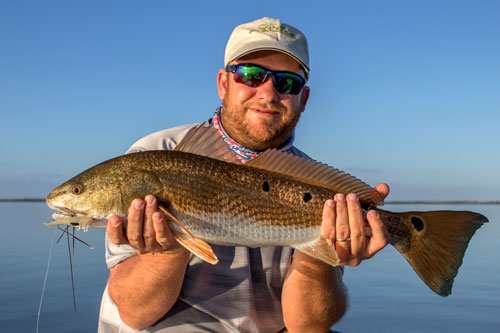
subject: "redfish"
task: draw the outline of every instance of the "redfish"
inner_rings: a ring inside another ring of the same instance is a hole
[[[330,241],[321,237],[322,212],[325,201],[338,193],[356,193],[364,210],[377,209],[390,235],[390,242],[408,261],[419,276],[433,291],[442,296],[449,295],[467,246],[475,231],[488,220],[483,215],[466,211],[390,212],[375,207],[383,205],[383,199],[377,191],[353,176],[324,164],[276,150],[268,150],[244,165],[240,163],[213,128],[200,126],[192,130],[174,151],[147,151],[120,156],[97,165],[72,178],[52,191],[46,199],[48,206],[57,211],[53,216],[55,220],[46,225],[65,224],[83,228],[94,227],[106,227],[107,218],[113,214],[125,216],[133,199],[152,194],[157,197],[161,209],[169,218],[169,227],[177,241],[193,253],[211,264],[217,264],[217,259],[209,244],[256,247],[269,246],[288,246],[335,266],[339,261],[335,248]]]

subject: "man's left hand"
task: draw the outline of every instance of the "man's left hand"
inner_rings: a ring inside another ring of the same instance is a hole
[[[366,217],[361,208],[359,200],[355,194],[336,194],[334,199],[326,200],[323,212],[323,219],[321,229],[321,235],[326,238],[330,239],[338,254],[340,261],[339,265],[356,266],[360,264],[362,260],[369,259],[388,244],[388,232],[379,215],[374,209],[367,212]],[[384,199],[389,194],[389,188],[387,184],[382,183],[374,187]],[[366,221],[371,228],[367,230]]]

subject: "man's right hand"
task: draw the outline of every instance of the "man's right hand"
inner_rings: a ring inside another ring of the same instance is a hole
[[[144,200],[135,198],[129,209],[126,229],[124,230],[124,221],[118,216],[111,216],[108,220],[107,232],[110,241],[115,244],[127,244],[134,248],[139,255],[130,257],[110,268],[110,275],[108,283],[109,295],[117,307],[121,318],[126,324],[139,331],[154,324],[169,311],[178,298],[189,259],[191,254],[176,242],[168,226],[168,222],[158,207],[157,200],[153,195],[147,195]],[[164,254],[151,255],[160,252]]]
[[[114,244],[128,244],[140,254],[151,253],[158,253],[183,248],[175,240],[169,228],[164,215],[158,208],[157,199],[151,195],[147,195],[144,200],[140,199],[134,199],[129,209],[126,229],[123,228],[123,222],[122,218],[116,215],[111,216],[108,220],[107,232],[110,241]]]

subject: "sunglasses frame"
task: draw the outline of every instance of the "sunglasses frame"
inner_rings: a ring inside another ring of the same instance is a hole
[[[249,85],[243,82],[235,81],[238,83],[243,84],[247,86],[255,88],[263,84],[267,80],[270,75],[273,81],[273,85],[277,91],[281,94],[289,94],[296,95],[300,93],[307,82],[305,78],[298,74],[293,72],[285,71],[274,71],[258,65],[251,63],[237,63],[239,64],[228,65],[226,71],[234,74],[240,76],[236,73],[239,67],[256,67],[264,71],[265,71],[265,75],[263,79],[256,85]],[[299,79],[300,83],[300,89],[296,93],[292,93],[280,92],[278,86],[276,79],[276,75],[280,75],[281,74],[287,74]]]

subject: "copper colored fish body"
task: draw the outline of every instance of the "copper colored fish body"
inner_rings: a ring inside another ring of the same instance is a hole
[[[319,235],[324,202],[338,193],[356,193],[365,207],[374,207],[384,202],[375,190],[352,176],[320,163],[273,150],[267,151],[244,166],[238,163],[213,128],[200,127],[192,131],[174,151],[149,151],[121,156],[102,163],[87,170],[54,189],[47,198],[47,204],[56,211],[54,224],[67,224],[83,227],[105,226],[107,217],[114,214],[125,216],[133,199],[152,194],[156,196],[162,209],[170,219],[169,226],[177,240],[192,252],[214,265],[218,261],[207,243],[256,247],[273,245],[290,246],[333,265],[339,264],[335,248]],[[474,232],[488,219],[477,213],[447,211],[394,213],[377,209],[386,225],[393,245],[402,253],[426,284],[439,295],[448,296],[469,241]]]

